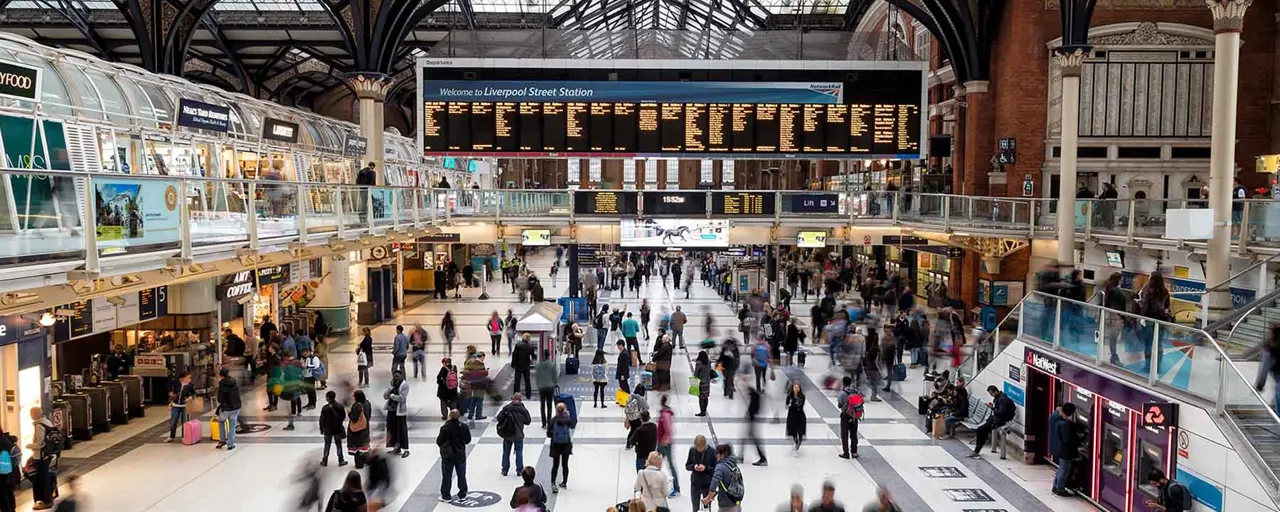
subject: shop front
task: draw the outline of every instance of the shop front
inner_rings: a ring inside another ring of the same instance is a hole
[[[282,329],[281,290],[289,280],[290,268],[286,265],[273,266],[241,271],[222,278],[215,289],[218,305],[221,324],[233,324],[240,319],[240,328],[233,331],[250,333],[256,337],[260,327],[268,317]]]
[[[50,374],[47,362],[48,330],[39,324],[40,313],[10,315],[0,318],[0,394],[3,398],[4,405],[0,412],[0,429],[18,437],[20,446],[26,446],[32,440],[33,430],[30,419],[30,410],[38,406],[48,411],[47,379]],[[25,461],[14,461],[16,466]]]
[[[951,284],[950,280],[952,263],[963,257],[963,249],[944,246],[923,246],[916,249],[917,258],[916,271],[913,288],[918,305],[936,309],[947,306],[950,300],[948,295]]]

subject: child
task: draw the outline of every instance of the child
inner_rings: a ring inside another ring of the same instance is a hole
[[[358,387],[367,387],[369,383],[369,364],[366,352],[357,350],[358,359],[357,363],[358,371]]]
[[[592,375],[594,388],[593,401],[593,406],[597,408],[603,408],[607,407],[604,400],[605,392],[608,383],[607,370],[607,364],[604,351],[598,349],[592,362]]]

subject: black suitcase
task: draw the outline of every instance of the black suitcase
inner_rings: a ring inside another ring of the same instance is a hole
[[[807,352],[802,350],[798,351],[796,355],[799,366],[804,367],[806,364]]]
[[[565,366],[565,373],[571,375],[575,375],[579,373],[579,367],[580,365],[578,357],[570,357],[566,359]]]
[[[929,406],[930,398],[926,396],[919,396],[918,399],[918,414],[925,415],[929,413]]]

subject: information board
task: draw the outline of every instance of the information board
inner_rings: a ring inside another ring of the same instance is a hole
[[[643,211],[646,216],[667,216],[702,217],[706,216],[706,192],[653,192],[647,191],[642,193]]]
[[[833,193],[814,193],[812,194],[793,194],[788,196],[792,213],[839,213],[839,194]]]
[[[54,328],[54,342],[66,341],[79,336],[90,334],[93,329],[93,316],[90,301],[78,301],[60,306],[55,310],[69,312],[69,316],[58,316]]]
[[[576,214],[587,215],[638,215],[638,192],[592,191],[577,191],[574,195],[574,208]]]
[[[770,193],[752,192],[712,192],[712,215],[747,216],[774,215],[776,211],[775,195]]]

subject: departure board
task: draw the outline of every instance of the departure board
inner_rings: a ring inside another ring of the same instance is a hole
[[[754,192],[712,192],[712,215],[718,215],[737,216],[774,215],[776,210],[775,198],[773,194]]]
[[[644,214],[648,216],[668,216],[701,217],[706,215],[706,192],[663,192],[647,191],[642,193]]]
[[[636,215],[638,211],[638,192],[592,191],[575,191],[574,196],[574,209],[576,214],[587,215]]]
[[[811,155],[859,157],[908,157],[921,154],[921,130],[920,107],[915,104],[858,103],[824,104],[777,103],[700,103],[555,101],[535,102],[513,101],[431,101],[423,103],[422,141],[425,153],[526,154],[548,155],[573,154],[646,155],[675,154],[702,155]]]

